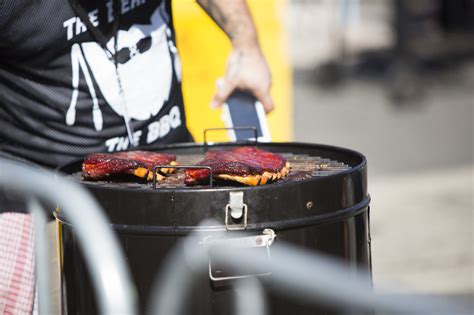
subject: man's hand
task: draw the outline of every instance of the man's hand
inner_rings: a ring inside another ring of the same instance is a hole
[[[219,107],[224,103],[234,90],[243,90],[251,92],[262,104],[267,113],[273,109],[273,102],[270,94],[271,84],[271,74],[265,59],[259,50],[255,51],[250,51],[234,50],[228,59],[227,70],[225,78],[221,79],[217,85],[217,90],[211,105],[214,108]]]
[[[270,70],[260,48],[255,27],[247,7],[245,0],[198,0],[198,2],[209,15],[229,37],[233,46],[233,51],[228,60],[225,78],[219,80],[217,91],[211,104],[211,107],[218,107],[222,105],[232,93],[235,89],[245,90],[251,92],[262,104],[267,113],[273,109],[273,103],[270,95],[271,83],[271,75]]]

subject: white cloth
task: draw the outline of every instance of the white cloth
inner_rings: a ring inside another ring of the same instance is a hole
[[[0,314],[32,314],[35,291],[34,256],[34,236],[31,215],[20,213],[0,213]]]

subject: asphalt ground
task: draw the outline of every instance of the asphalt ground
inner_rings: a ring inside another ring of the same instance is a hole
[[[294,111],[295,141],[330,144],[351,148],[363,153],[368,157],[369,179],[369,191],[372,197],[371,216],[373,271],[375,289],[389,286],[404,293],[433,294],[456,296],[474,296],[473,187],[474,64],[465,64],[455,70],[433,74],[422,79],[423,94],[411,104],[397,105],[389,98],[390,87],[385,79],[362,80],[353,78],[331,87],[317,85],[314,71],[294,71]]]

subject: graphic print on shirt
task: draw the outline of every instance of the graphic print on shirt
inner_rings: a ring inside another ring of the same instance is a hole
[[[150,18],[150,24],[134,24],[127,30],[119,30],[117,36],[113,36],[107,43],[108,50],[115,54],[115,38],[117,38],[117,48],[118,70],[116,68],[113,60],[108,52],[95,42],[75,43],[71,49],[72,79],[73,91],[70,104],[65,117],[66,124],[70,126],[75,125],[79,82],[82,73],[88,88],[91,99],[91,116],[95,130],[100,132],[103,128],[103,118],[92,78],[94,78],[105,100],[115,113],[122,117],[126,114],[129,118],[137,120],[146,120],[158,114],[163,105],[168,99],[170,92],[174,66],[177,79],[181,82],[181,65],[177,50],[171,38],[171,31],[168,26],[169,17],[162,3],[155,11]],[[120,92],[120,83],[123,89],[123,96]],[[119,84],[117,77],[117,71],[120,78]]]

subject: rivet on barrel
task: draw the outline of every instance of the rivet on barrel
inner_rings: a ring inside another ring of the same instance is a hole
[[[314,207],[312,206],[314,205],[312,201],[310,201],[306,203],[306,208],[309,210]]]

